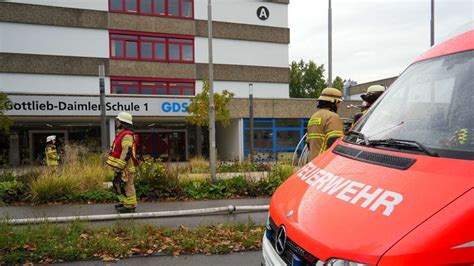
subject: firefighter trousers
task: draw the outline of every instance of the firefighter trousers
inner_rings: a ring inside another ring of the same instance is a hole
[[[135,172],[124,171],[122,177],[121,176],[123,183],[124,181],[124,189],[125,195],[123,194],[119,194],[118,197],[119,202],[123,204],[125,207],[130,208],[136,208],[137,204],[136,192],[135,189],[134,182],[135,176]]]

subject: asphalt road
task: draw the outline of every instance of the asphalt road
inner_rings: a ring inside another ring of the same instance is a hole
[[[54,217],[86,215],[109,214],[115,214],[113,204],[94,204],[92,205],[56,205],[50,206],[46,205],[36,206],[9,206],[0,208],[0,217],[19,218],[31,218]],[[250,221],[260,224],[266,224],[267,212],[253,212],[251,213],[241,213],[225,214],[207,215],[184,217],[176,217],[148,219],[136,219],[132,222],[150,224],[160,226],[175,227],[182,225],[188,227],[195,227],[201,225],[223,223],[246,223]],[[262,198],[258,199],[241,199],[221,200],[173,202],[140,203],[136,212],[152,212],[176,210],[183,210],[216,207],[224,207],[230,205],[248,206],[257,205],[265,205],[269,204],[269,198]],[[105,221],[103,222],[94,222],[90,225],[97,226],[109,226],[118,222],[116,221]]]
[[[261,251],[257,251],[255,252],[243,252],[224,255],[214,255],[210,256],[202,255],[182,255],[177,257],[165,256],[142,257],[138,257],[121,260],[117,262],[88,261],[57,264],[52,265],[69,265],[74,266],[97,265],[117,265],[130,266],[135,265],[146,266],[150,265],[183,266],[191,265],[196,266],[220,265],[229,266],[250,266],[254,265],[259,266],[263,260]]]

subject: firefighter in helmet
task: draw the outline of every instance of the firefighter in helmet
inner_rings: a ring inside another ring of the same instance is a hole
[[[363,101],[363,106],[361,112],[358,112],[354,117],[353,121],[353,125],[362,117],[366,114],[369,109],[375,102],[385,91],[385,87],[381,85],[371,85],[373,86],[369,86],[366,93],[361,95],[361,97]]]
[[[136,166],[139,164],[136,157],[136,145],[134,137],[132,115],[125,112],[120,112],[116,118],[116,123],[117,135],[112,145],[110,153],[106,163],[114,169],[115,173],[113,181],[113,187],[118,196],[119,203],[115,205],[115,207],[119,213],[127,213],[134,212],[137,205],[137,201],[134,183]]]
[[[56,146],[56,137],[55,135],[51,135],[46,138],[45,157],[47,166],[58,166],[59,164],[59,157]]]
[[[330,147],[335,141],[339,137],[343,136],[343,124],[337,112],[339,105],[342,101],[342,94],[338,89],[332,88],[325,88],[317,100],[318,107],[317,105],[318,110],[313,114],[308,123],[307,129],[308,131],[307,139],[310,155],[309,159],[311,160],[315,158]]]

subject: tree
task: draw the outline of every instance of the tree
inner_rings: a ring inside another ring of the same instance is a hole
[[[324,65],[318,65],[313,61],[311,60],[307,63],[301,59],[299,62],[293,61],[290,66],[290,98],[318,98],[322,90],[327,87],[326,80],[324,76]],[[336,88],[342,91],[344,84],[346,80],[341,78],[342,77],[337,76],[332,83],[332,87]],[[357,83],[349,79],[353,84],[357,84]]]
[[[290,69],[290,97],[295,98],[311,98],[318,97],[320,93],[325,86],[324,73],[324,65],[318,65],[311,60],[307,63],[300,59],[300,62],[292,61]]]
[[[301,60],[299,64],[295,61],[294,60],[291,64],[290,71],[290,97],[293,98],[304,98],[305,93],[304,93],[302,85],[303,75],[304,62]]]
[[[303,81],[303,86],[309,98],[316,98],[320,95],[322,90],[326,87],[324,76],[324,65],[317,65],[312,61],[310,60],[306,67],[304,74]]]
[[[209,87],[209,83],[206,79],[203,84],[202,92],[198,94],[192,99],[190,105],[186,108],[190,116],[186,117],[186,121],[194,125],[200,126],[204,126],[209,127]],[[228,105],[232,98],[233,98],[234,94],[226,90],[221,93],[214,93],[214,99],[215,113],[216,121],[220,121],[223,126],[226,127],[230,124],[230,112],[228,108]]]
[[[0,92],[0,133],[8,133],[11,125],[12,125],[12,122],[10,118],[9,117],[5,115],[7,104],[8,103],[10,102],[6,94]]]
[[[331,87],[336,88],[342,91],[343,89],[344,84],[346,81],[347,80],[343,80],[341,77],[337,76],[334,80]]]

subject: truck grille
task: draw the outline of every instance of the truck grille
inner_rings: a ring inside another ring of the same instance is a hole
[[[287,236],[286,244],[284,251],[282,255],[280,255],[281,259],[285,261],[287,265],[292,265],[293,255],[296,254],[302,261],[302,266],[315,266],[318,261],[318,259],[302,248],[293,241]],[[278,227],[270,217],[269,224],[272,229],[273,234],[270,241],[274,249],[275,247],[275,243],[277,235]]]

